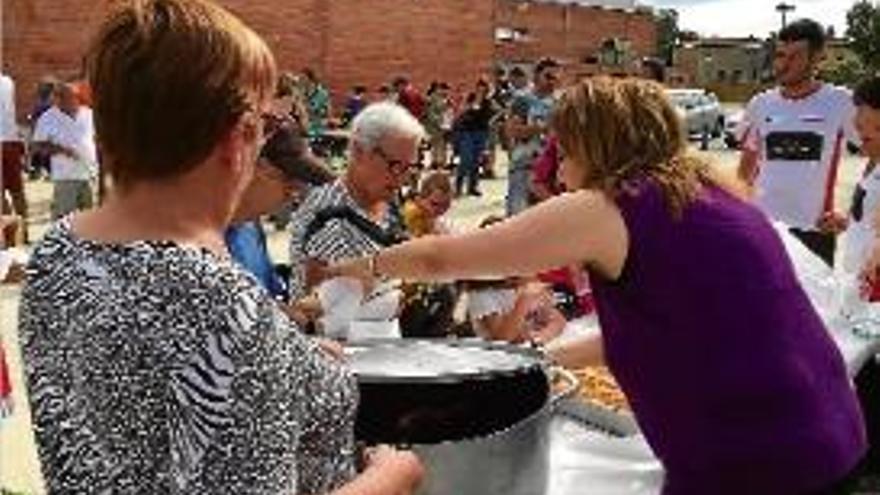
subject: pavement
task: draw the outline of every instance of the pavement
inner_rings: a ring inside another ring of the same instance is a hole
[[[30,418],[30,411],[22,376],[21,357],[17,333],[17,319],[19,288],[15,286],[0,286],[0,340],[3,344],[12,377],[14,410],[12,415],[0,421],[0,495],[15,494],[37,495],[45,493],[37,459]],[[474,228],[486,215],[503,213],[506,179],[500,178],[482,182],[483,197],[464,197],[455,201],[449,216],[452,223],[459,228]],[[51,183],[43,181],[32,181],[27,183],[27,190],[31,212],[29,231],[32,240],[39,239],[49,225],[49,205],[51,194]],[[841,169],[841,177],[836,190],[836,203],[841,210],[848,204],[853,185],[863,169],[864,159],[848,155]],[[735,167],[738,161],[738,153],[724,149],[720,143],[714,142],[708,154],[708,158],[725,167]],[[269,226],[269,250],[278,262],[287,259],[287,240],[284,232],[276,232]],[[502,162],[496,167],[499,177],[506,176],[506,164]]]

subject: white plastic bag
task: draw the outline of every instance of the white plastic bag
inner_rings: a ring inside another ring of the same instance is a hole
[[[824,261],[811,251],[789,232],[788,227],[780,223],[773,223],[794,266],[796,274],[801,284],[818,313],[826,323],[836,319],[841,312],[843,290],[838,276]]]

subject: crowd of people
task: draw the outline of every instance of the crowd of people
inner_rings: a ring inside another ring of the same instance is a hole
[[[386,495],[412,494],[426,473],[413,452],[382,445],[361,453],[353,439],[358,390],[335,340],[465,335],[546,346],[548,358],[568,367],[607,364],[624,390],[645,437],[665,469],[664,494],[834,494],[854,486],[877,439],[875,416],[880,376],[861,375],[857,397],[837,348],[803,288],[771,220],[780,221],[820,258],[833,265],[836,236],[845,231],[851,240],[844,264],[873,292],[880,283],[880,192],[874,160],[880,159],[880,78],[868,79],[852,94],[814,79],[825,36],[813,21],[795,21],[779,34],[775,65],[780,87],[750,101],[741,131],[744,147],[738,177],[691,153],[679,117],[659,83],[642,78],[588,78],[562,88],[559,62],[549,59],[479,79],[459,99],[445,82],[432,82],[424,94],[404,76],[371,94],[355,85],[340,112],[333,112],[328,88],[313,70],[279,74],[272,53],[257,34],[224,9],[204,0],[148,0],[124,5],[102,25],[86,56],[87,84],[67,82],[41,89],[27,149],[3,108],[4,213],[0,225],[18,229],[27,213],[21,170],[26,150],[34,177],[47,167],[53,188],[51,215],[56,221],[32,251],[22,295],[19,330],[41,464],[49,492],[94,492],[135,485],[149,491]],[[457,195],[481,196],[480,178],[493,175],[498,151],[509,155],[505,216],[484,219],[480,228],[462,233],[443,219]],[[859,142],[869,161],[848,216],[835,211],[830,198],[845,141]],[[277,264],[269,254],[262,220],[272,214],[289,223],[289,264]],[[598,337],[560,339],[569,320],[596,311],[602,330]],[[346,141],[346,165],[339,174],[325,160],[340,136]],[[460,298],[467,300],[465,323],[455,314]],[[97,182],[107,188],[98,202],[94,195]]]

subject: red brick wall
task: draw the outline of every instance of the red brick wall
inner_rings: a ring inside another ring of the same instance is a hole
[[[470,86],[477,76],[489,72],[492,60],[492,3],[488,1],[451,0],[219,0],[221,4],[237,14],[265,38],[277,57],[281,68],[297,72],[306,67],[312,67],[327,81],[339,101],[353,84],[365,84],[372,91],[395,75],[407,75],[420,86],[426,86],[432,79],[443,79],[455,85],[464,84]],[[109,8],[111,0],[77,0],[77,9],[58,9],[57,0],[3,0],[3,70],[16,80],[19,116],[23,115],[31,105],[37,80],[46,75],[68,78],[76,75],[90,36]]]
[[[325,0],[332,8],[325,74],[332,88],[343,92],[356,83],[363,83],[372,91],[395,75],[406,75],[424,90],[433,79],[444,80],[455,86],[461,85],[471,88],[477,77],[491,71],[493,48],[492,3],[488,1],[452,0]]]
[[[518,3],[507,0],[496,0],[496,24],[500,26],[525,30],[527,35],[524,41],[511,43],[501,43],[496,46],[496,59],[501,61],[518,62],[533,61],[543,56],[551,56],[571,64],[578,64],[587,56],[596,55],[603,41],[613,37],[630,40],[633,52],[639,57],[655,55],[657,45],[657,26],[650,13],[565,4]]]
[[[445,80],[457,87],[470,89],[477,77],[490,71],[494,60],[534,60],[546,55],[574,61],[595,50],[604,39],[614,36],[631,39],[638,55],[652,54],[655,49],[656,30],[650,16],[594,8],[535,3],[525,8],[511,0],[217,0],[241,17],[264,37],[276,55],[282,69],[297,72],[307,66],[314,68],[328,83],[338,103],[353,84],[364,84],[372,91],[395,75],[408,75],[422,89],[433,79]],[[59,0],[3,0],[2,23],[2,69],[16,80],[19,116],[23,115],[31,106],[37,81],[46,74],[67,79],[76,75],[90,36],[115,0],[78,0],[76,9],[58,8]],[[494,45],[494,25],[526,27],[537,41],[514,48]]]
[[[36,84],[43,76],[50,75],[60,78],[69,78],[77,76],[84,51],[92,31],[104,16],[107,0],[78,0],[76,8],[59,8],[57,0],[3,0],[2,13],[2,62],[3,72],[11,76],[16,82],[17,110],[20,117],[27,114],[34,101]]]

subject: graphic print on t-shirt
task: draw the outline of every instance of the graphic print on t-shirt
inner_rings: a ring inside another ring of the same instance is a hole
[[[821,160],[824,147],[824,135],[815,132],[805,131],[774,131],[767,134],[765,141],[767,158],[769,160],[805,162],[803,161],[817,161]]]

